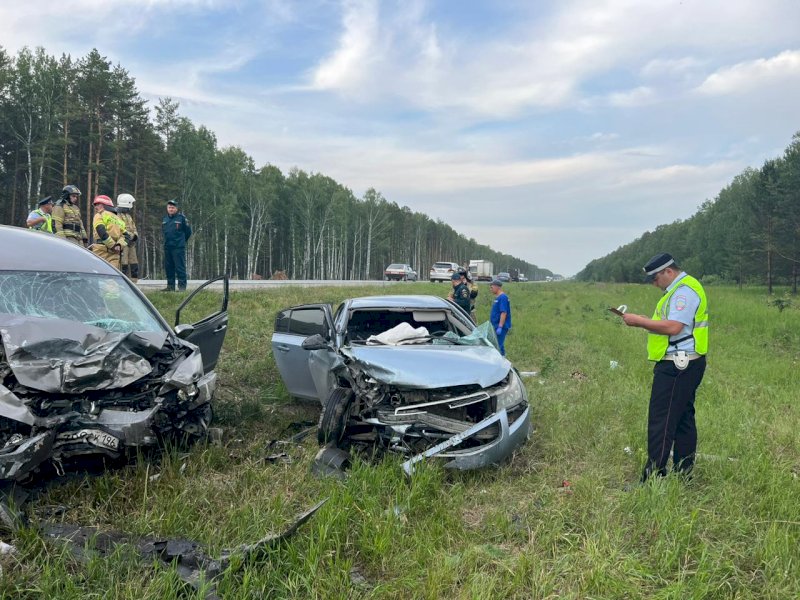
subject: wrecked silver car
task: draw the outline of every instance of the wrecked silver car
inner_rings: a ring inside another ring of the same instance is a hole
[[[119,458],[142,447],[153,446],[168,436],[186,440],[204,434],[212,417],[211,401],[216,383],[215,367],[227,326],[227,279],[219,311],[192,325],[179,325],[173,330],[139,290],[113,267],[87,250],[56,237],[0,225],[0,451],[0,480],[23,481],[48,464],[58,472],[85,457]],[[199,289],[178,308],[178,315]]]
[[[476,327],[463,310],[439,296],[369,296],[344,301],[333,315],[330,304],[296,306],[277,313],[272,347],[277,366],[289,393],[300,398],[320,400],[323,405],[318,434],[320,444],[347,450],[353,446],[368,446],[408,456],[403,468],[410,474],[415,463],[432,455],[447,459],[446,468],[473,469],[499,463],[529,438],[530,420],[527,392],[517,372],[497,350],[493,330],[487,325]]]

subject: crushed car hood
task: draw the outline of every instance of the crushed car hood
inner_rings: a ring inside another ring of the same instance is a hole
[[[484,388],[495,384],[507,376],[512,364],[492,348],[481,346],[429,345],[384,347],[380,346],[352,346],[342,350],[346,355],[358,362],[368,376],[386,384],[419,389],[429,389],[476,384]]]
[[[111,389],[124,387],[149,374],[153,370],[149,360],[165,343],[168,332],[143,332],[119,333],[69,320],[0,315],[0,334],[8,365],[19,383],[30,388],[49,393],[79,393],[89,390]]]

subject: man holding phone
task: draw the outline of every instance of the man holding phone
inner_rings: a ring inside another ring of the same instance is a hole
[[[708,320],[707,299],[702,285],[694,278],[682,271],[670,254],[662,253],[652,258],[643,268],[648,280],[665,292],[651,317],[628,313],[621,314],[626,325],[646,329],[648,333],[648,359],[655,362],[648,417],[648,460],[641,477],[642,483],[652,475],[665,476],[669,453],[673,451],[673,471],[689,476],[693,468],[697,442],[694,407],[696,391],[702,380],[706,366],[706,355],[708,348]]]

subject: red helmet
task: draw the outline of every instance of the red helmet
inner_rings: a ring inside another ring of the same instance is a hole
[[[93,201],[93,205],[102,204],[108,206],[113,207],[113,202],[108,196],[104,195],[98,195]]]

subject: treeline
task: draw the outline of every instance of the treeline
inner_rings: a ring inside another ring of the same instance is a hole
[[[765,284],[771,294],[776,283],[789,284],[796,295],[800,262],[800,133],[797,133],[781,157],[766,161],[760,169],[748,168],[740,174],[711,201],[706,201],[694,216],[684,221],[679,220],[659,227],[604,257],[591,262],[577,275],[578,279],[590,281],[642,282],[642,266],[651,256],[664,251],[673,253],[685,270],[708,281]]]
[[[386,200],[378,191],[371,189],[360,198],[330,177],[293,168],[287,175],[271,164],[260,167],[239,147],[219,148],[214,133],[179,114],[179,104],[163,97],[152,113],[130,74],[119,65],[113,65],[96,50],[79,59],[49,56],[44,49],[23,49],[14,57],[0,49],[0,222],[21,226],[38,199],[49,194],[57,198],[64,184],[76,184],[82,190],[81,213],[88,226],[92,214],[91,199],[98,194],[132,193],[136,199],[134,214],[139,231],[139,257],[146,277],[163,278],[160,223],[167,199],[177,199],[195,229],[186,253],[191,278],[204,278],[226,272],[234,278],[267,277],[279,269],[296,279],[378,279],[389,262],[409,262],[424,278],[435,261],[492,260],[499,271],[515,268],[538,280],[553,273],[462,236],[446,224]]]

